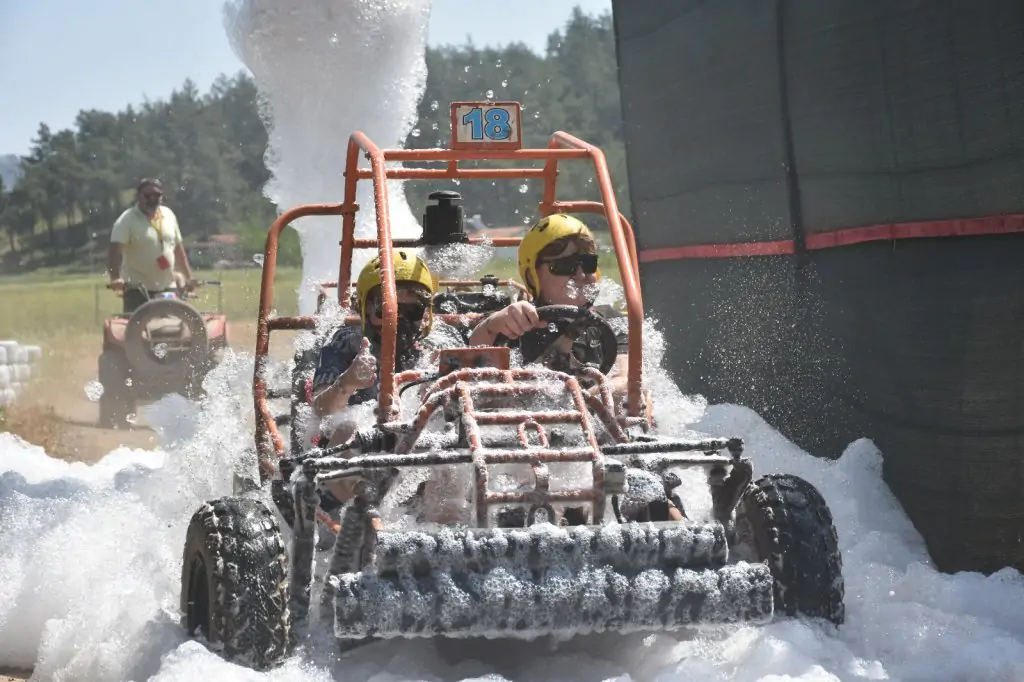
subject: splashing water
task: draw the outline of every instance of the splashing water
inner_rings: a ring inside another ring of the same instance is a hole
[[[552,653],[539,643],[530,654],[454,664],[444,659],[433,641],[387,642],[366,646],[341,661],[328,641],[303,650],[273,671],[258,673],[229,664],[197,642],[187,641],[179,622],[178,596],[183,539],[190,516],[202,501],[232,493],[232,475],[251,464],[252,408],[249,389],[253,368],[252,356],[230,350],[206,381],[208,397],[196,404],[174,395],[140,408],[139,417],[155,428],[163,445],[154,452],[118,448],[93,466],[61,461],[5,432],[0,439],[0,667],[34,667],[37,680],[272,680],[276,681],[525,679],[543,681],[793,680],[1018,681],[1024,679],[1024,577],[1009,569],[988,577],[975,574],[941,575],[931,566],[924,545],[881,479],[881,454],[867,441],[855,441],[835,463],[814,459],[791,444],[750,411],[736,406],[707,406],[701,397],[684,396],[661,368],[667,341],[653,317],[644,322],[644,378],[654,395],[655,416],[663,432],[685,436],[690,430],[743,437],[758,474],[782,471],[802,476],[820,489],[832,508],[842,548],[847,590],[847,623],[836,633],[813,621],[781,620],[763,628],[741,627],[714,632],[611,636],[573,642]],[[421,76],[426,2],[332,0],[235,3],[226,9],[230,36],[259,81],[272,136],[268,162],[275,176],[267,192],[282,205],[339,199],[346,133],[359,126],[384,145],[399,142],[410,125]],[[334,277],[339,221],[307,221],[300,227],[308,277]],[[707,489],[685,483],[680,495],[706,505]],[[605,280],[598,303],[621,301],[621,289]],[[400,191],[392,191],[392,211],[408,214]]]

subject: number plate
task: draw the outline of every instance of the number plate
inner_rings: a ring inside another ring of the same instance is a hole
[[[505,102],[485,101],[483,102],[455,102],[451,103],[452,149],[474,149],[478,150],[495,149],[522,149],[521,126],[521,104],[517,102]]]

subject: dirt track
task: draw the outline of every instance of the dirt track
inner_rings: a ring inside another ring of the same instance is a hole
[[[157,435],[140,420],[134,427],[115,430],[102,429],[97,426],[98,404],[89,400],[85,392],[86,384],[96,379],[96,363],[97,349],[90,344],[68,352],[62,357],[53,361],[57,366],[51,367],[47,377],[31,384],[23,399],[26,404],[53,406],[56,419],[50,430],[59,432],[61,447],[52,447],[53,436],[34,439],[30,435],[21,434],[29,440],[44,447],[55,456],[65,459],[93,463],[120,446],[143,449],[152,449],[158,446]],[[256,324],[252,322],[231,323],[231,347],[250,352],[254,348]],[[282,359],[291,358],[291,333],[274,333],[271,351],[273,356]]]

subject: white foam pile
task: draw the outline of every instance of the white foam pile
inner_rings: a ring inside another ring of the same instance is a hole
[[[705,406],[699,399],[683,397],[658,368],[662,347],[657,334],[644,341],[659,421],[665,433],[680,434],[690,428],[711,434],[743,436],[757,473],[788,472],[804,477],[821,490],[834,512],[846,575],[847,623],[837,631],[805,620],[780,620],[763,627],[737,627],[715,632],[612,636],[578,640],[552,652],[539,643],[529,652],[451,662],[434,641],[391,641],[363,647],[342,660],[327,641],[304,648],[278,668],[261,674],[226,662],[197,642],[186,640],[178,619],[182,544],[190,515],[204,500],[231,493],[232,476],[251,443],[250,355],[232,352],[207,380],[212,398],[198,405],[173,396],[141,411],[148,422],[158,426],[163,444],[159,451],[115,450],[93,466],[61,462],[8,434],[0,434],[0,667],[35,668],[35,680],[281,681],[506,680],[726,680],[801,681],[870,680],[1010,682],[1024,680],[1024,577],[1009,569],[991,576],[939,574],[931,565],[921,540],[881,480],[881,454],[867,441],[856,441],[836,463],[814,459],[795,447],[748,410],[733,406]],[[306,201],[337,201],[346,133],[360,126],[383,144],[398,144],[411,120],[421,85],[426,0],[282,0],[278,2],[236,2],[229,7],[229,34],[258,80],[272,118],[271,194],[283,207]],[[307,276],[334,277],[339,232],[326,221],[302,230]],[[396,217],[410,216],[397,190],[391,194]],[[682,497],[707,493],[684,485]]]

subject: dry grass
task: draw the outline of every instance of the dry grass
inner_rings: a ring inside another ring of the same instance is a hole
[[[73,451],[69,450],[69,429],[66,423],[57,413],[54,406],[36,403],[13,403],[15,404],[0,407],[0,431],[9,432],[34,445],[41,447],[51,456],[68,460],[75,459]]]

